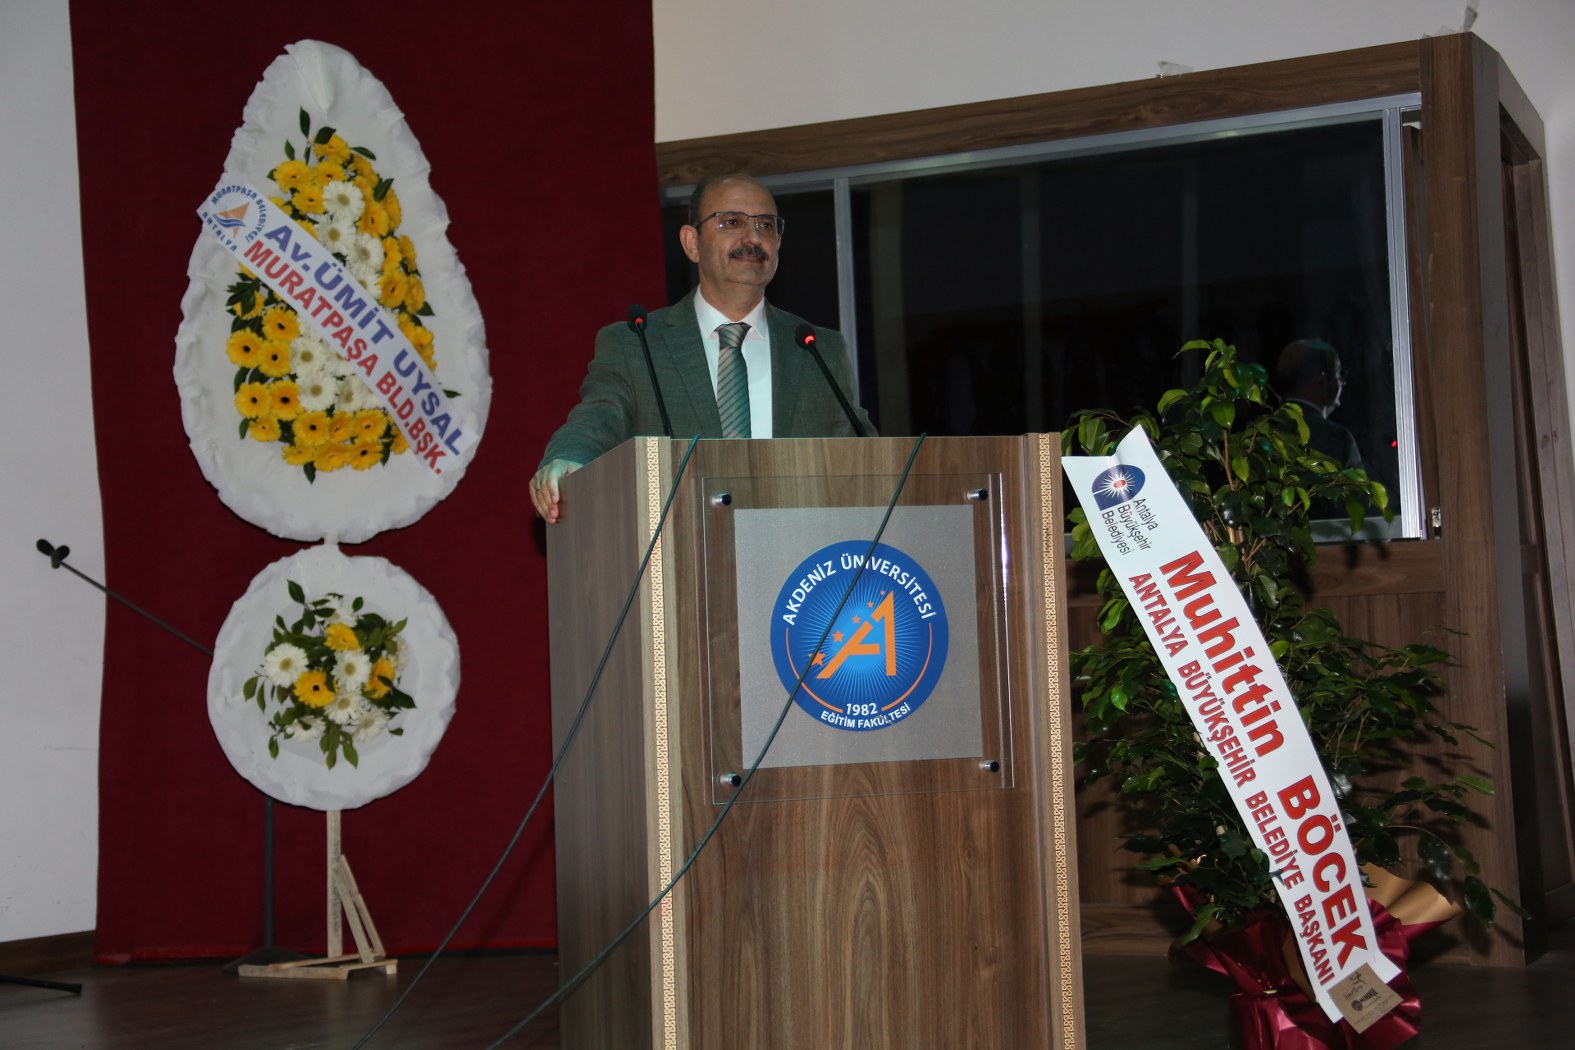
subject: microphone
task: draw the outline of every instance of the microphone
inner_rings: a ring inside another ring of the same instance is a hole
[[[858,420],[850,404],[824,361],[816,345],[817,339],[814,327],[806,323],[800,325],[795,331],[795,340],[799,346],[808,351],[813,357],[841,406],[856,435],[861,438],[866,436],[865,430]]]
[[[661,419],[664,435],[669,438],[674,437],[666,405],[657,378],[645,331],[647,320],[646,312],[641,304],[631,304],[627,312],[627,324],[637,334],[642,350]]]

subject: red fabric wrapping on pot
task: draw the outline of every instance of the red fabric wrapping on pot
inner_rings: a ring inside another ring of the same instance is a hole
[[[1407,973],[1410,942],[1459,912],[1432,889],[1379,871],[1368,900],[1381,952],[1399,967],[1400,972],[1389,986],[1403,1002],[1361,1034],[1345,1021],[1331,1022],[1314,1000],[1285,915],[1278,910],[1263,909],[1241,930],[1211,932],[1174,950],[1175,954],[1194,960],[1234,980],[1240,990],[1229,998],[1231,1017],[1240,1050],[1389,1050],[1420,1032],[1420,1002]],[[1185,886],[1172,889],[1191,913],[1199,899]],[[1379,902],[1386,899],[1414,923],[1404,921]]]

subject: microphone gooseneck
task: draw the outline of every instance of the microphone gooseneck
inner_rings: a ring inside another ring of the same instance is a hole
[[[658,381],[645,330],[647,321],[646,311],[641,304],[632,304],[627,310],[627,323],[638,337],[661,419],[664,436],[670,438],[674,436],[667,409]]]
[[[855,434],[861,438],[867,436],[864,430],[844,393],[830,371],[818,349],[815,328],[811,325],[806,323],[798,326],[795,333],[795,342],[811,354],[838,401]]]

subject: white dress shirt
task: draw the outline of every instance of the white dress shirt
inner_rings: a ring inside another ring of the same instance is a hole
[[[750,326],[745,336],[742,348],[747,369],[751,420],[751,438],[756,439],[772,438],[772,385],[771,352],[766,302],[763,298],[742,321]],[[731,319],[716,309],[697,291],[694,300],[695,311],[705,347],[713,394],[715,398],[719,363],[720,342],[717,330],[723,324],[733,323]]]

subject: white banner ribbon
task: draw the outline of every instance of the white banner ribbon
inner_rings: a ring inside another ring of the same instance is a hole
[[[1343,1016],[1331,995],[1332,988],[1365,963],[1387,984],[1399,968],[1380,952],[1353,847],[1342,824],[1338,802],[1296,705],[1245,600],[1140,428],[1134,428],[1120,443],[1113,457],[1065,457],[1062,462],[1104,555],[1193,721],[1202,747],[1218,761],[1218,771],[1256,846],[1271,859],[1278,895],[1289,919],[1318,1003],[1333,1022]]]
[[[242,180],[227,175],[197,210],[214,237],[294,309],[300,319],[315,329],[353,365],[364,373],[366,382],[404,433],[421,464],[440,476],[449,459],[458,459],[475,443],[440,385],[391,315],[377,301],[376,293],[363,288],[329,250],[259,191]]]

